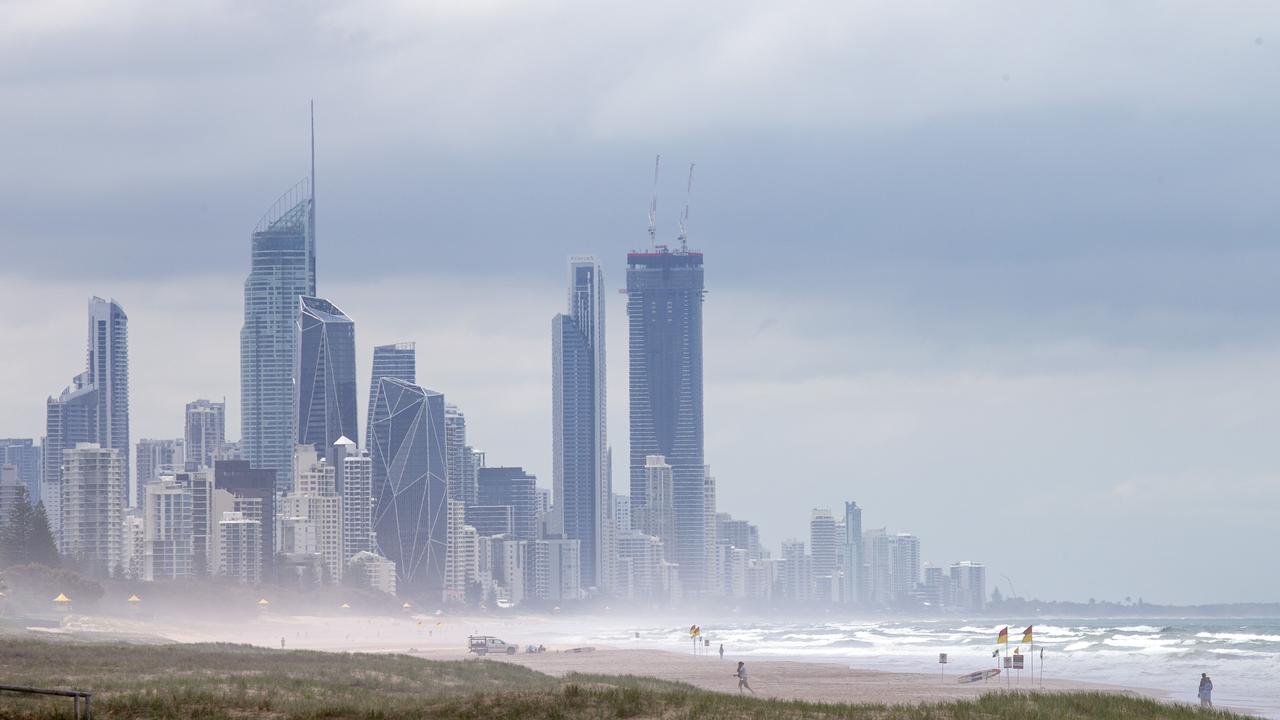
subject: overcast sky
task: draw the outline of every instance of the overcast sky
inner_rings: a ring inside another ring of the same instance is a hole
[[[550,318],[564,306],[567,256],[597,254],[609,285],[610,425],[616,491],[625,491],[627,446],[623,254],[644,245],[654,153],[663,153],[658,234],[673,240],[689,162],[696,162],[690,243],[706,252],[706,443],[723,511],[757,522],[768,546],[806,534],[810,509],[858,500],[867,526],[919,534],[927,561],[986,560],[993,582],[1007,575],[1025,596],[1191,602],[1278,599],[1276,518],[1280,515],[1280,204],[1280,9],[1271,3],[534,2],[277,3],[0,1],[0,337],[0,436],[40,436],[46,400],[83,368],[86,298],[115,296],[130,315],[133,437],[180,437],[183,404],[197,397],[228,398],[229,435],[239,436],[238,337],[251,229],[275,199],[308,171],[307,102],[316,100],[319,291],[356,319],[362,389],[373,344],[417,340],[420,380],[466,411],[471,439],[495,463],[524,465],[550,486]]]

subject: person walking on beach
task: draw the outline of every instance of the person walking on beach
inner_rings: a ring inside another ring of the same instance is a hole
[[[724,647],[722,642],[719,646],[719,655],[721,660],[723,660],[724,652]]]
[[[747,670],[744,662],[740,661],[737,666],[737,670],[734,676],[738,678],[738,687],[740,694],[743,688],[746,688],[753,696],[755,691],[749,687],[748,680]]]
[[[1213,688],[1213,683],[1206,673],[1202,673],[1199,685],[1198,696],[1202,707],[1212,707],[1212,701],[1211,696]]]

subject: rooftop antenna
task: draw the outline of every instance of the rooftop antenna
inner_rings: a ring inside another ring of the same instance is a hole
[[[689,207],[695,163],[690,163],[686,196],[686,202],[681,215],[679,223],[679,238],[681,253],[687,253],[687,223],[689,216]]]
[[[649,220],[648,230],[651,248],[656,248],[656,228],[657,206],[657,190],[660,167],[660,161],[661,157],[659,153],[655,158],[655,166],[653,190],[648,218]]]

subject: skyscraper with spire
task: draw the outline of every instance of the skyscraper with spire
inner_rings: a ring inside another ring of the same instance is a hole
[[[293,448],[296,434],[293,372],[297,348],[295,324],[300,307],[300,297],[316,295],[316,272],[314,166],[314,118],[312,114],[311,177],[299,182],[276,201],[261,218],[251,236],[251,270],[244,287],[244,322],[241,333],[241,377],[242,451],[252,468],[275,471],[277,492],[284,493],[291,489]]]
[[[604,287],[600,266],[593,257],[572,257],[569,264],[568,313],[555,315],[552,324],[553,363],[553,484],[556,506],[552,525],[567,538],[580,541],[580,586],[605,590],[610,586],[613,530],[612,487],[609,471],[606,414]]]

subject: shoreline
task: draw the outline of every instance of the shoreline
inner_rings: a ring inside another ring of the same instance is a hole
[[[265,614],[235,627],[197,620],[179,626],[164,622],[82,615],[65,617],[59,626],[24,628],[31,636],[140,644],[150,643],[237,642],[273,649],[302,650],[347,653],[399,653],[432,660],[477,659],[465,650],[466,635],[488,631],[522,647],[528,644],[546,644],[547,652],[486,657],[494,662],[513,663],[556,677],[572,673],[639,676],[687,683],[704,690],[734,694],[738,686],[732,675],[738,660],[745,660],[756,697],[834,703],[920,704],[968,699],[991,693],[1040,691],[1040,682],[1007,685],[1003,673],[998,680],[960,685],[958,676],[983,667],[953,662],[944,678],[939,673],[870,668],[820,654],[777,656],[727,653],[722,661],[716,654],[699,655],[668,648],[637,648],[579,638],[549,638],[544,622],[516,619],[500,624],[484,618],[410,615],[397,618],[368,616],[325,617]],[[1142,686],[1102,683],[1045,676],[1043,690],[1117,693],[1181,705],[1191,704],[1169,691]],[[1266,715],[1260,709],[1233,704],[1225,709],[1256,716]],[[567,653],[572,647],[592,647],[592,652]]]
[[[750,684],[757,697],[815,702],[859,704],[864,703],[917,704],[972,699],[987,693],[1038,692],[1039,688],[1006,686],[1003,680],[961,684],[956,674],[944,678],[930,673],[904,672],[857,668],[827,659],[778,658],[753,656],[746,660]],[[701,689],[732,694],[738,693],[734,672],[737,659],[728,653],[722,661],[717,655],[694,655],[670,650],[625,648],[598,643],[591,652],[577,653],[562,652],[567,648],[548,648],[546,653],[487,657],[492,661],[518,664],[539,672],[558,677],[574,672],[613,675],[633,675],[687,683]],[[1043,691],[1091,691],[1145,697],[1165,702],[1176,702],[1169,694],[1158,690],[1051,678],[1044,679]],[[409,653],[425,659],[455,659],[475,658],[465,651],[440,650]]]

